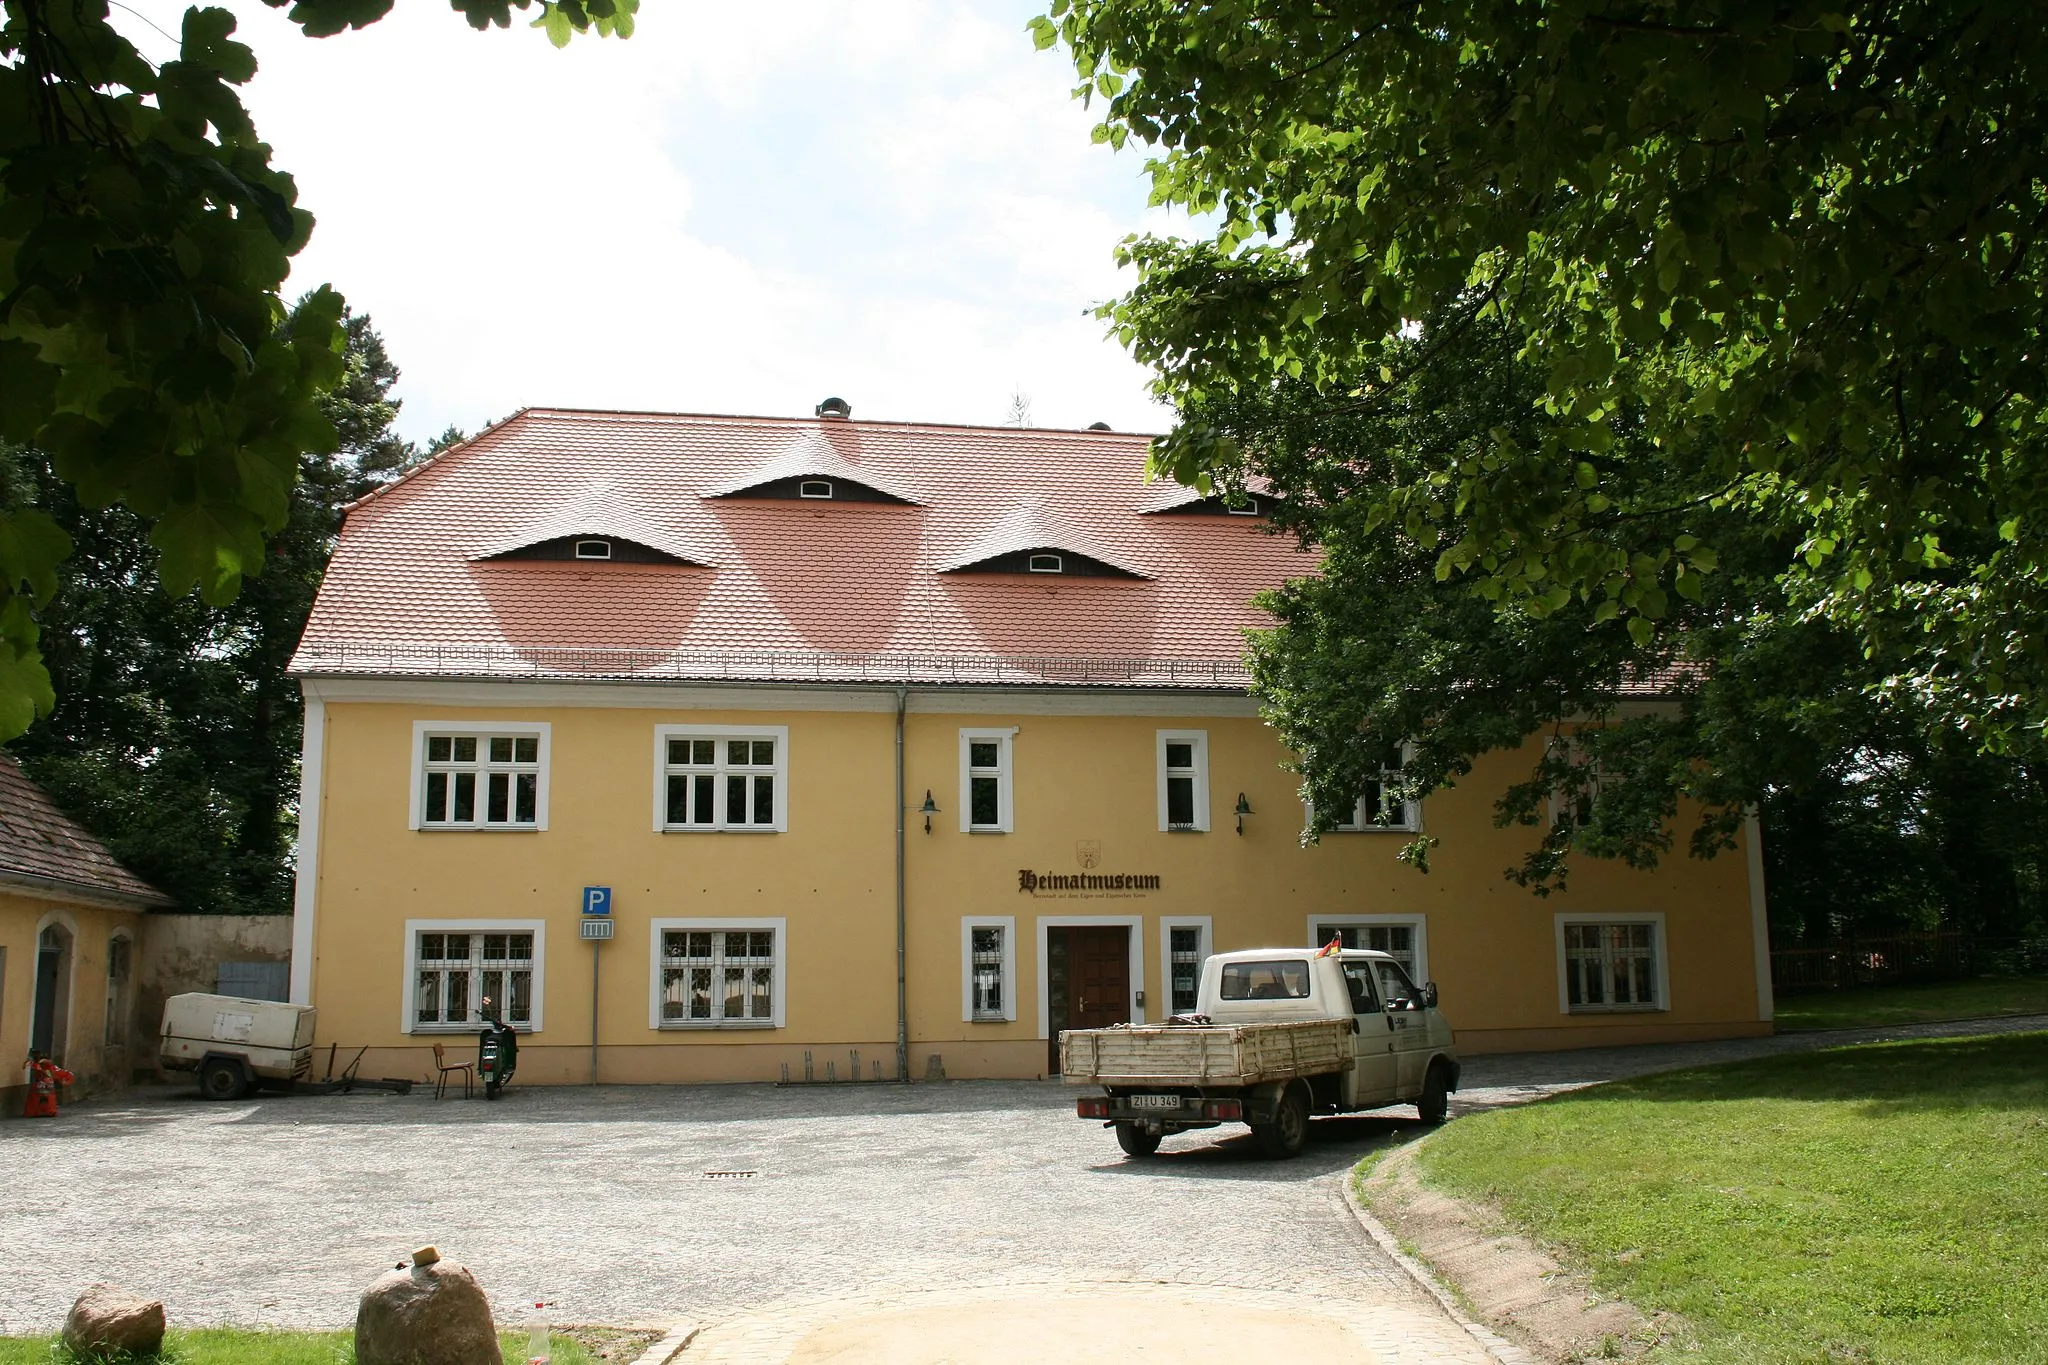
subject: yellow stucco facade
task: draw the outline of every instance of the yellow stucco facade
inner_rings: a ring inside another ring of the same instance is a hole
[[[127,1084],[135,1068],[155,1061],[135,1028],[132,1015],[142,917],[138,910],[112,907],[54,889],[46,892],[0,888],[0,1055],[8,1058],[8,1070],[0,1085],[0,1102],[8,1116],[19,1112],[24,1080],[22,1066],[37,1035],[37,1006],[42,1003],[49,1055],[77,1077],[68,1094],[74,1097]]]
[[[431,960],[469,932],[533,935],[521,1081],[567,1084],[591,1079],[593,946],[579,939],[583,887],[610,887],[614,937],[597,951],[596,1071],[608,1083],[768,1080],[849,1069],[894,1076],[897,1050],[897,695],[893,690],[410,682],[310,678],[293,993],[319,1007],[319,1043],[369,1049],[364,1075],[422,1075],[435,1040],[468,1057],[474,1026],[421,1016],[423,994],[451,989]],[[1582,860],[1566,894],[1541,899],[1503,879],[1533,831],[1494,828],[1491,803],[1527,758],[1500,754],[1421,807],[1421,827],[1439,839],[1427,876],[1395,861],[1409,834],[1370,829],[1299,847],[1303,812],[1277,742],[1241,695],[913,690],[903,700],[905,1007],[911,1074],[937,1063],[949,1077],[1031,1077],[1048,1071],[1048,1038],[1072,1004],[1061,976],[1066,926],[1102,925],[1126,953],[1124,1016],[1155,1020],[1170,1012],[1172,929],[1207,952],[1310,942],[1333,925],[1394,927],[1418,975],[1435,980],[1466,1052],[1758,1034],[1770,1030],[1762,893],[1753,842],[1709,862],[1677,857],[1653,873]],[[779,747],[777,825],[733,831],[662,830],[665,738],[769,735]],[[534,736],[539,807],[530,827],[436,828],[421,813],[431,735]],[[1566,925],[1634,924],[1654,942],[1656,985],[1647,1005],[1583,1011],[1565,999]],[[690,932],[772,933],[772,951],[746,968],[760,1018],[689,1020],[678,958]],[[967,729],[1005,737],[1004,832],[965,832]],[[1165,830],[1162,732],[1199,737],[1202,830]],[[969,921],[1001,930],[999,1002],[975,1020]],[[1125,879],[1046,890],[1066,876]],[[481,977],[458,986],[472,1007]]]

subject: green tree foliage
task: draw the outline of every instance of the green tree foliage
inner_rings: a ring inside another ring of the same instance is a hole
[[[1402,779],[1415,798],[1465,779],[1480,754],[1521,750],[1528,767],[1496,803],[1496,821],[1530,828],[1529,854],[1506,874],[1543,895],[1567,885],[1573,855],[1589,854],[1652,867],[1675,848],[1706,857],[1726,849],[1750,808],[1762,808],[1774,916],[1785,936],[1825,936],[1848,929],[1961,927],[2013,933],[2040,924],[2040,877],[2048,867],[2048,792],[2039,753],[1988,755],[1958,727],[1934,722],[1879,686],[1889,663],[1868,657],[1840,623],[1793,609],[1780,577],[1787,533],[1769,524],[1665,495],[1689,476],[1624,410],[1615,448],[1649,535],[1709,538],[1722,548],[1713,570],[1663,604],[1668,629],[1645,645],[1605,618],[1601,603],[1570,599],[1543,613],[1508,610],[1439,569],[1441,537],[1465,533],[1462,519],[1388,518],[1374,492],[1426,476],[1446,450],[1500,437],[1533,447],[1556,418],[1540,405],[1545,376],[1503,321],[1426,323],[1386,352],[1403,378],[1362,402],[1355,387],[1290,379],[1189,404],[1183,424],[1236,457],[1218,470],[1228,484],[1255,470],[1267,479],[1275,523],[1323,553],[1322,570],[1265,598],[1279,625],[1251,642],[1256,685],[1269,718],[1299,757],[1318,835],[1350,808],[1398,744],[1411,746]],[[1422,837],[1402,855],[1426,868],[1432,840]]]
[[[177,59],[154,67],[109,22],[107,0],[3,0],[0,27],[0,441],[44,452],[55,477],[87,508],[122,505],[149,524],[155,570],[175,596],[197,588],[207,604],[225,604],[265,561],[264,538],[288,525],[294,480],[303,454],[334,449],[337,436],[317,397],[343,374],[342,299],[327,289],[300,303],[287,329],[280,287],[313,226],[289,175],[274,166],[235,90],[255,73],[255,53],[232,38],[237,23],[225,8],[187,9]],[[32,608],[58,590],[57,567],[70,547],[47,508],[17,507],[0,520],[0,739],[20,733],[53,699]],[[637,0],[452,0],[474,26],[509,25],[512,9],[539,9],[536,22],[558,46],[579,29],[628,36]],[[311,36],[364,26],[387,13],[391,0],[296,0],[290,16]]]
[[[286,673],[340,526],[343,507],[420,458],[390,430],[399,405],[389,394],[398,374],[368,318],[344,313],[338,321],[347,344],[341,381],[319,399],[322,414],[338,432],[337,448],[301,456],[284,525],[269,540],[268,563],[229,604],[211,605],[190,594],[172,596],[162,584],[161,558],[145,518],[127,507],[86,508],[47,458],[23,449],[9,452],[7,507],[41,506],[76,547],[58,570],[59,587],[42,609],[44,657],[57,685],[56,707],[9,747],[64,808],[106,840],[123,862],[192,911],[279,912],[289,908],[301,714],[296,687]]]
[[[1407,0],[1056,0],[1033,26],[1040,46],[1067,45],[1090,97],[1106,102],[1098,139],[1151,146],[1154,200],[1215,215],[1209,241],[1134,239],[1123,248],[1139,284],[1105,312],[1135,355],[1158,369],[1158,393],[1191,413],[1295,384],[1369,408],[1440,367],[1466,329],[1498,323],[1533,376],[1538,422],[1453,422],[1444,442],[1349,493],[1365,523],[1402,526],[1427,572],[1470,587],[1515,632],[1563,621],[1584,663],[1673,649],[1680,603],[1712,600],[1732,558],[1752,555],[1742,590],[1718,590],[1726,611],[1822,624],[1848,675],[1806,674],[1818,706],[1845,682],[1985,747],[2020,751],[2038,742],[2048,705],[2048,478],[2044,478],[2048,193],[2048,29],[2033,3],[1944,0]],[[1228,472],[1243,455],[1226,433],[1189,418],[1157,446],[1158,466],[1194,483]],[[1440,346],[1406,346],[1403,329],[1425,318]]]

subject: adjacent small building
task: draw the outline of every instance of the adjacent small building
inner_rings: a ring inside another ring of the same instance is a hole
[[[462,1046],[487,997],[521,1030],[520,1077],[541,1082],[682,1082],[860,1074],[1034,1077],[1055,1068],[1058,1031],[1188,1010],[1201,959],[1218,950],[1332,940],[1387,950],[1439,988],[1467,1052],[1768,1033],[1771,1010],[1760,857],[1753,826],[1734,855],[1645,872],[1596,861],[1576,869],[1569,893],[1542,900],[1502,879],[1533,834],[1494,826],[1491,804],[1532,755],[1491,754],[1455,789],[1406,803],[1390,770],[1320,844],[1303,848],[1297,780],[1247,692],[1243,632],[1265,624],[1253,595],[1316,567],[1290,538],[1269,534],[1267,493],[1235,503],[1144,480],[1146,437],[1111,433],[854,421],[834,399],[805,420],[526,409],[352,507],[295,662],[307,706],[291,992],[319,1009],[320,1042],[367,1048],[366,1074],[420,1074],[435,1042]],[[1441,839],[1425,876],[1394,856],[1421,829]]]
[[[137,1036],[135,998],[145,913],[170,906],[172,901],[123,867],[100,841],[62,813],[10,755],[0,754],[0,1056],[9,1059],[5,1087],[0,1089],[0,1114],[19,1114],[23,1095],[22,1065],[32,1050],[50,1057],[77,1077],[70,1094],[81,1095],[126,1084],[138,1067],[154,1067],[154,1039]]]

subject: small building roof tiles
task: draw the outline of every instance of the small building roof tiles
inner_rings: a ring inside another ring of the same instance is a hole
[[[140,907],[168,907],[173,901],[125,868],[102,842],[60,810],[45,791],[28,778],[13,755],[0,753],[0,882],[24,883],[58,892],[70,890],[90,898],[110,898]]]

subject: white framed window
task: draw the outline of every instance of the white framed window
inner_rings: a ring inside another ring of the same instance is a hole
[[[1224,504],[1227,514],[1256,517],[1261,515],[1261,509],[1257,496],[1246,494],[1239,501],[1233,502],[1226,500]]]
[[[960,729],[960,828],[962,832],[1014,832],[1012,768],[1014,737],[1017,732],[1014,727],[1001,729]]]
[[[1376,778],[1370,780],[1348,816],[1338,820],[1334,829],[1343,832],[1394,831],[1418,831],[1421,826],[1420,802],[1406,799],[1403,780],[1404,766],[1410,751],[1407,744],[1391,747],[1381,755]]]
[[[1194,917],[1163,917],[1160,922],[1161,956],[1163,977],[1161,1002],[1165,1015],[1192,1013],[1197,1007],[1202,964],[1212,953],[1212,916]]]
[[[1576,829],[1586,827],[1591,821],[1593,808],[1600,790],[1602,774],[1598,763],[1586,754],[1584,743],[1574,734],[1550,740],[1550,753],[1561,758],[1585,777],[1583,785],[1572,791],[1554,787],[1547,798],[1549,823],[1554,827],[1564,825]]]
[[[962,1017],[964,1022],[1007,1022],[1016,1020],[1016,954],[1014,917],[968,917],[962,919]]]
[[[1035,573],[1059,574],[1063,572],[1063,556],[1052,553],[1037,553],[1029,556],[1027,562],[1028,572]]]
[[[551,726],[544,722],[415,722],[413,729],[413,778],[409,828],[416,830],[496,830],[535,831],[547,829]]]
[[[1163,831],[1208,831],[1210,827],[1206,731],[1161,730],[1156,732],[1156,751],[1159,828]]]
[[[650,1029],[763,1029],[784,1027],[787,948],[787,919],[777,918],[658,918],[651,921]]]
[[[602,539],[583,539],[575,542],[574,549],[574,558],[581,560],[608,560],[612,558],[612,546],[610,541]]]
[[[403,1033],[461,1033],[479,1030],[486,998],[504,1021],[523,1033],[541,1029],[545,956],[545,920],[408,919],[405,928],[405,989],[401,992]]]
[[[655,727],[654,829],[658,832],[783,832],[787,830],[788,727],[784,726],[747,727],[666,725]]]
[[[1326,915],[1311,915],[1308,920],[1308,941],[1310,946],[1323,947],[1335,939],[1346,949],[1360,949],[1384,952],[1398,961],[1417,983],[1428,981],[1427,921],[1424,915]]]
[[[1664,916],[1660,913],[1582,914],[1561,913],[1555,917],[1560,1012],[1569,1014],[1661,1011],[1669,1008],[1669,985]]]
[[[815,479],[799,481],[798,496],[803,499],[832,499],[835,495],[834,485],[830,480]]]

